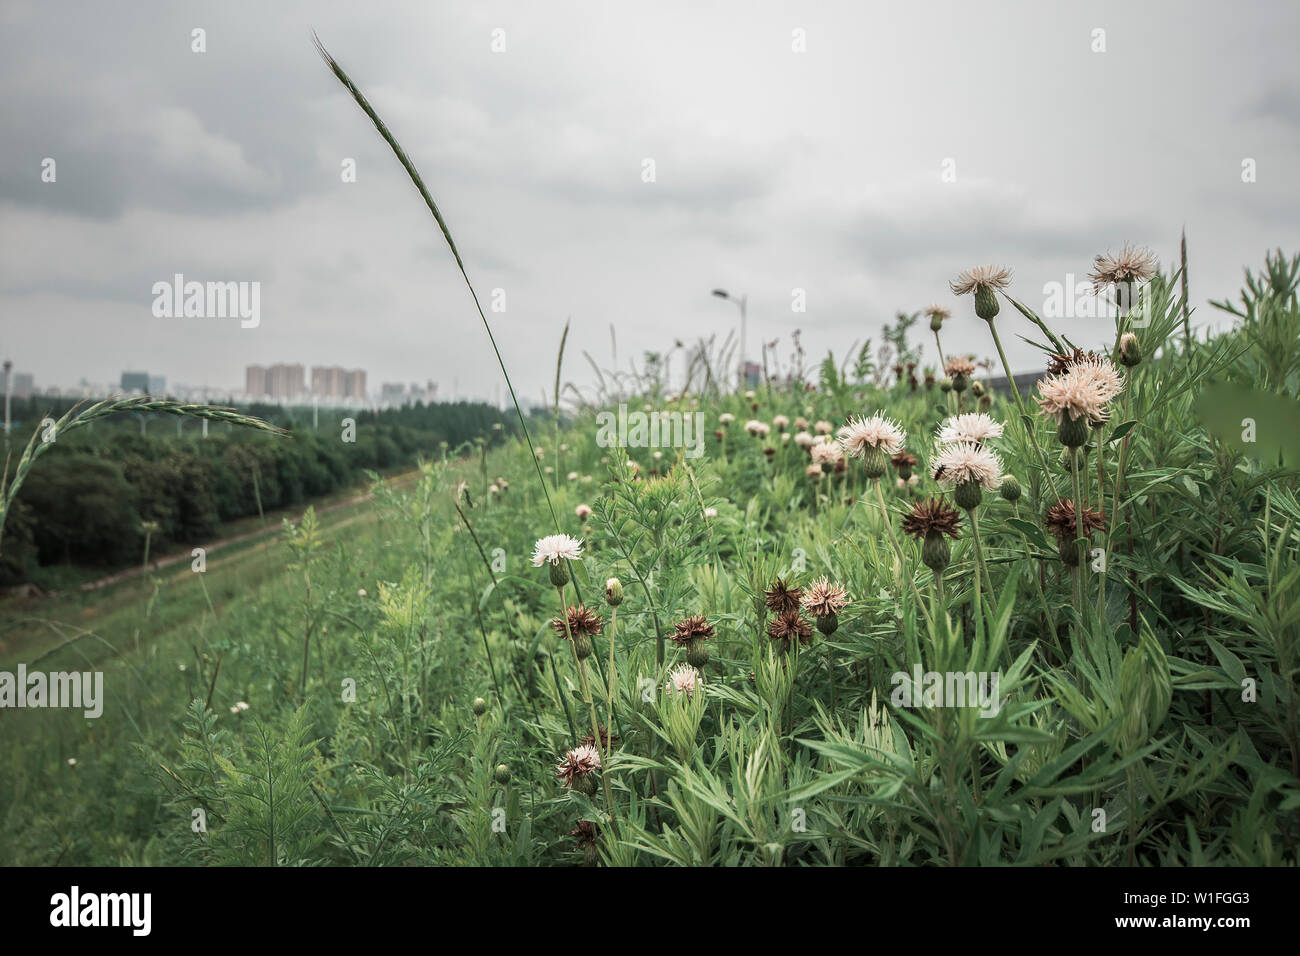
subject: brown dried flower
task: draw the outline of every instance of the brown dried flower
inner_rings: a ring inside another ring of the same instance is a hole
[[[802,594],[802,588],[788,586],[783,579],[777,578],[764,593],[766,606],[777,614],[781,614],[791,611],[797,611],[800,605]]]
[[[590,636],[600,633],[603,626],[603,619],[582,604],[574,606],[569,606],[566,611],[566,617],[553,619],[552,626],[561,638],[568,637],[570,633],[575,636]]]
[[[676,644],[685,645],[694,640],[707,639],[714,636],[714,626],[708,623],[704,615],[691,615],[674,624],[674,633],[671,638]]]
[[[904,533],[919,540],[924,538],[932,531],[948,535],[955,538],[959,535],[960,512],[946,504],[942,498],[916,502],[904,517],[902,523],[902,529]]]

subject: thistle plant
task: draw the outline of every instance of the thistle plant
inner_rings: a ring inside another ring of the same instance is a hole
[[[532,559],[534,567],[547,565],[549,580],[556,589],[560,605],[560,617],[553,622],[555,630],[566,638],[574,659],[583,700],[588,709],[596,758],[595,767],[584,764],[587,768],[580,775],[584,781],[591,770],[607,766],[607,755],[602,750],[602,736],[587,673],[586,661],[593,649],[591,638],[601,630],[602,622],[598,615],[581,605],[567,606],[564,590],[571,578],[568,562],[580,560],[582,543],[566,535],[558,534],[539,539],[536,543]],[[601,778],[605,796],[606,811],[612,822],[615,813],[607,773],[601,772]],[[573,772],[566,779],[573,780]]]
[[[958,440],[937,446],[931,461],[935,481],[952,489],[954,503],[966,512],[970,520],[975,559],[973,602],[977,621],[981,619],[981,580],[985,581],[991,596],[992,588],[984,559],[979,531],[977,510],[981,503],[985,491],[996,491],[1000,485],[1003,466],[1000,457],[980,441],[959,437],[963,434],[978,434],[988,438],[1001,433],[1000,426],[982,416],[962,417],[966,419],[962,426],[950,425],[951,432]],[[969,428],[970,432],[962,432],[959,428]]]

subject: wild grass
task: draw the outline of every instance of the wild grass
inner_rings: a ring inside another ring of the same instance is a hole
[[[426,461],[409,487],[375,486],[374,523],[365,533],[333,535],[309,514],[284,526],[282,563],[230,590],[221,564],[206,573],[219,599],[174,606],[180,584],[160,580],[116,630],[46,654],[42,667],[74,667],[93,644],[111,692],[102,720],[59,711],[0,711],[5,774],[0,784],[0,858],[7,862],[307,865],[1295,865],[1300,834],[1300,502],[1295,465],[1205,426],[1197,412],[1199,392],[1216,384],[1243,386],[1262,401],[1300,396],[1300,367],[1268,352],[1300,335],[1291,261],[1270,255],[1263,279],[1249,273],[1237,331],[1209,338],[1187,335],[1186,271],[1151,276],[1133,313],[1116,315],[1114,351],[1130,332],[1140,352],[1107,416],[1066,450],[1030,395],[998,395],[978,372],[965,390],[881,371],[864,344],[821,363],[816,384],[777,367],[751,392],[728,392],[712,372],[670,392],[657,362],[599,384],[595,399],[561,403],[562,354],[558,357],[553,426],[470,459]],[[933,435],[950,415],[974,410],[1005,426],[993,445],[1021,493],[1003,481],[977,498],[941,483],[931,469]],[[859,458],[814,474],[799,432],[882,410],[906,429],[917,481]],[[594,414],[611,398],[706,418],[706,454],[688,459],[683,447],[601,446]],[[922,498],[966,503],[946,552],[903,533],[902,520]],[[996,323],[1049,353],[1073,350],[1069,326],[1053,328],[1008,291]],[[998,675],[997,694],[983,710],[910,686],[913,673]],[[781,608],[782,593],[826,577],[850,597],[834,616]],[[407,169],[466,274],[448,230],[413,166],[346,73],[321,53]],[[1063,496],[1105,518],[1098,531],[1055,533],[1044,516]],[[565,574],[529,560],[537,539],[560,532],[582,546]],[[587,653],[560,609],[581,602],[602,618]],[[556,767],[587,738],[601,757],[567,786]],[[980,323],[961,298],[951,321]]]

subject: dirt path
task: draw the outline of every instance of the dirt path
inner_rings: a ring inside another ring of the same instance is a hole
[[[204,545],[206,554],[212,554],[220,549],[276,533],[280,530],[278,526],[270,526],[232,535]],[[90,592],[141,576],[146,570],[142,567],[132,567],[80,585],[78,591]],[[368,492],[322,505],[315,505],[317,514],[324,514],[372,499],[374,494]],[[185,549],[177,553],[151,561],[149,570],[154,571],[162,570],[177,564],[190,561],[192,557],[190,550]],[[395,476],[387,480],[390,487],[401,487],[418,479],[418,468]],[[293,513],[297,508],[279,509],[279,514]],[[302,507],[312,506],[310,502]]]

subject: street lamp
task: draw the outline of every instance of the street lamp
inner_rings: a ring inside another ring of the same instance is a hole
[[[11,388],[11,371],[13,363],[9,360],[5,360],[3,364],[4,378],[4,436],[6,449],[8,449],[11,426],[10,408]]]
[[[739,389],[743,391],[745,384],[745,354],[746,334],[747,296],[743,295],[738,298],[721,289],[713,289],[712,295],[719,298],[730,301],[737,305],[740,309],[741,321],[739,369],[738,379],[739,383]]]

